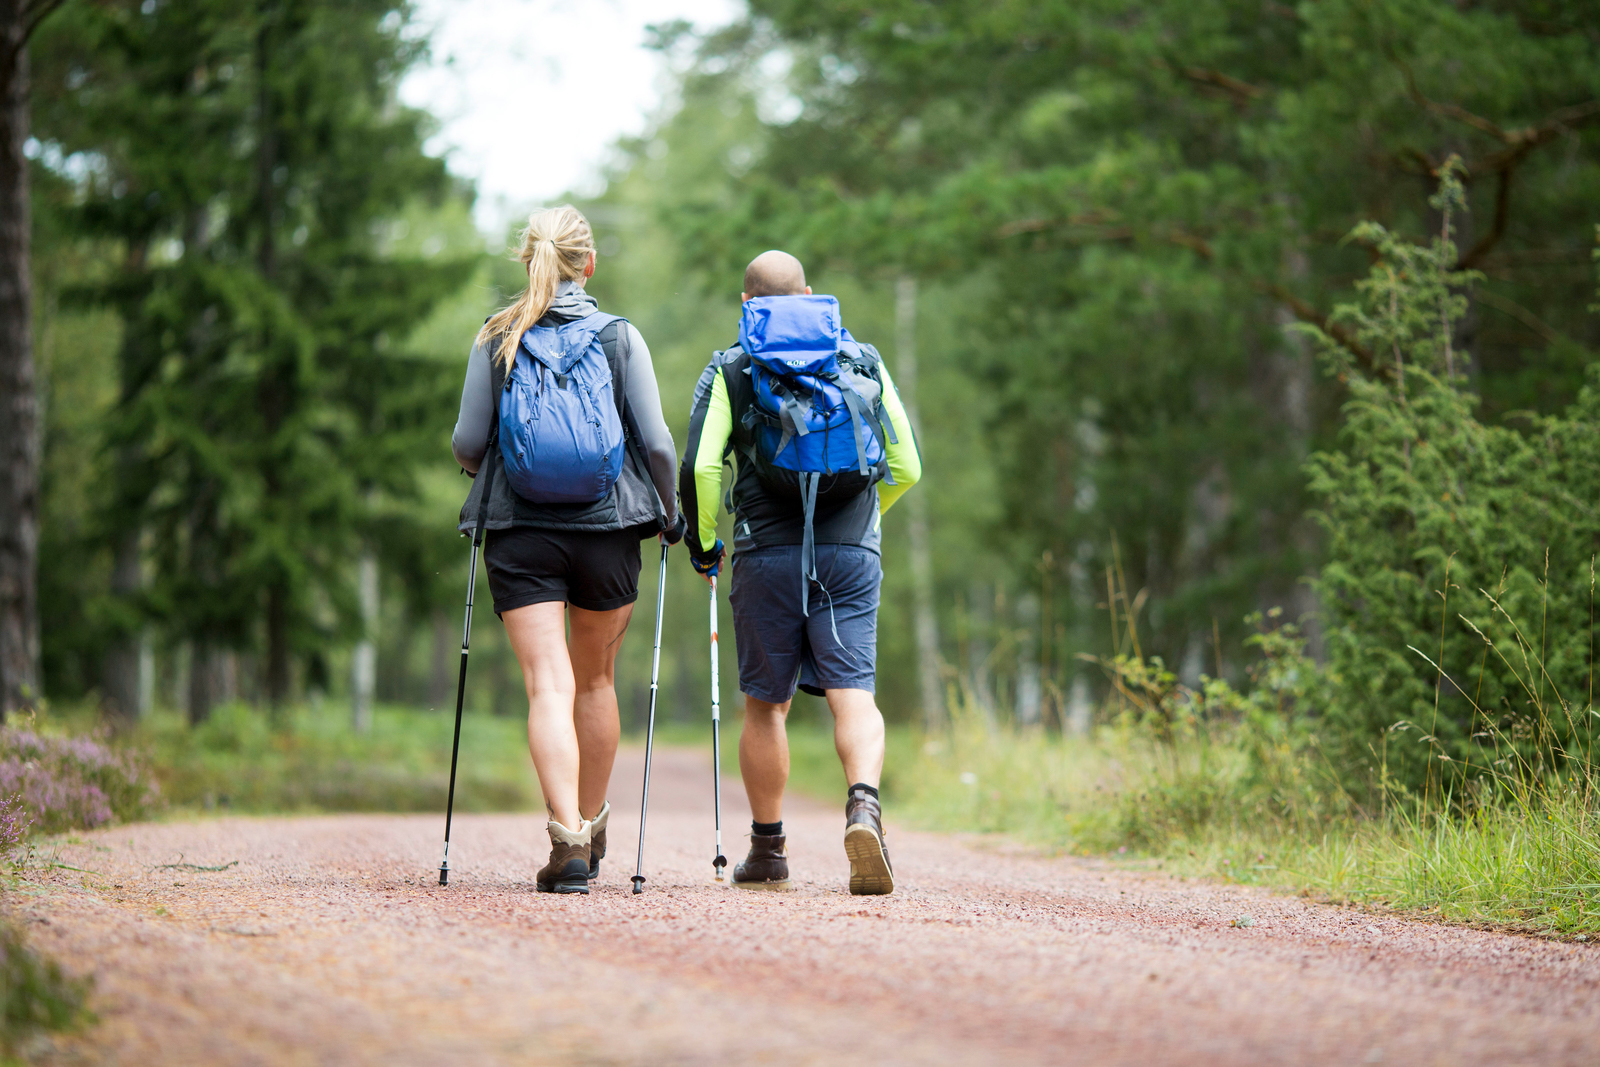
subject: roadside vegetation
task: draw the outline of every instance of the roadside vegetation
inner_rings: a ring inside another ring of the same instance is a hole
[[[33,837],[145,817],[158,807],[158,791],[144,761],[134,751],[108,743],[104,736],[87,736],[58,728],[41,728],[33,715],[0,727],[0,861],[8,867],[0,881],[0,904],[6,904],[28,865],[38,861],[29,841]],[[67,975],[57,962],[36,952],[28,943],[24,928],[7,908],[0,915],[0,1065],[21,1062],[37,1034],[70,1030],[93,1019],[86,1006],[91,982]]]
[[[178,714],[158,714],[140,726],[132,741],[148,752],[168,803],[187,810],[261,813],[337,811],[444,812],[453,725],[451,714],[381,705],[374,710],[370,727],[357,733],[346,709],[296,707],[276,727],[245,704],[230,704],[217,709],[205,723],[192,729]],[[467,718],[462,735],[456,802],[460,811],[511,811],[537,808],[537,789],[526,748],[524,719],[477,714]]]
[[[1308,330],[1320,345],[1325,369],[1348,389],[1339,449],[1313,454],[1306,468],[1330,550],[1317,578],[1324,657],[1312,658],[1300,627],[1277,608],[1248,617],[1250,662],[1236,684],[1201,673],[1191,686],[1143,646],[1143,593],[1131,593],[1118,556],[1104,573],[1111,654],[1079,656],[1104,674],[1107,695],[1090,738],[1078,739],[998,723],[958,688],[949,731],[926,738],[910,767],[895,766],[892,786],[910,816],[933,826],[1014,833],[1052,847],[1086,853],[1161,857],[1184,869],[1468,921],[1487,921],[1585,937],[1600,930],[1600,792],[1593,755],[1600,713],[1594,702],[1596,555],[1600,518],[1593,505],[1600,460],[1600,374],[1594,373],[1567,412],[1532,420],[1528,432],[1484,425],[1452,348],[1473,276],[1461,270],[1452,232],[1466,208],[1458,158],[1439,169],[1438,234],[1425,246],[1400,239],[1372,222],[1349,235],[1374,253],[1357,301],[1336,308],[1327,327]],[[1372,357],[1360,366],[1351,344]]]
[[[919,828],[1011,835],[1049,851],[1133,861],[1157,860],[1174,873],[1262,885],[1457,922],[1483,922],[1543,933],[1590,937],[1600,934],[1600,818],[1593,777],[1575,776],[1497,783],[1467,804],[1457,794],[1418,799],[1401,791],[1375,797],[1371,808],[1343,795],[1328,777],[1324,753],[1312,738],[1295,746],[1254,722],[1218,722],[1165,740],[1133,719],[1097,729],[1093,738],[1075,739],[1006,727],[991,733],[971,711],[946,735],[921,741],[906,734],[898,746],[909,757],[886,777],[886,796],[893,812]]]

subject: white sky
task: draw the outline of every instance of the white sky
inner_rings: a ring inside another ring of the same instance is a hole
[[[417,4],[417,29],[431,32],[433,61],[409,74],[399,90],[405,104],[427,109],[439,118],[443,128],[428,150],[445,153],[452,172],[475,180],[480,194],[475,215],[480,228],[499,237],[508,218],[569,191],[597,191],[599,171],[617,137],[641,132],[662,103],[666,85],[664,56],[644,49],[645,26],[684,17],[703,30],[730,22],[743,12],[740,0],[421,0]]]

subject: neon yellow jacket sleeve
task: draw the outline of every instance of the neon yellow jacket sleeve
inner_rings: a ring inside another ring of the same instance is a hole
[[[883,407],[885,414],[892,424],[898,443],[887,444],[887,460],[894,484],[883,482],[878,485],[880,516],[888,510],[900,497],[920,480],[922,472],[920,453],[914,437],[914,432],[885,364],[879,363],[884,392]]]
[[[732,432],[732,416],[726,383],[721,367],[714,365],[706,371],[712,376],[708,387],[700,390],[691,418],[690,432],[680,479],[680,498],[688,523],[687,537],[701,552],[709,552],[715,544],[724,459]]]

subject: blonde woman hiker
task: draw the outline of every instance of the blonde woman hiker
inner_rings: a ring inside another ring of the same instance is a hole
[[[607,791],[620,732],[613,666],[638,593],[642,539],[657,535],[674,544],[683,531],[673,491],[674,443],[665,423],[649,349],[636,327],[619,317],[602,313],[584,287],[597,265],[591,225],[577,209],[565,205],[531,215],[517,256],[527,269],[528,287],[514,302],[488,319],[471,349],[452,448],[456,461],[476,478],[460,514],[460,529],[467,533],[487,507],[484,556],[493,603],[523,673],[529,704],[529,747],[549,814],[550,858],[534,879],[538,892],[587,893],[606,849]]]
[[[731,455],[737,468],[731,493],[734,539],[730,594],[745,715],[739,746],[740,768],[753,815],[750,854],[733,872],[735,885],[771,888],[790,883],[781,805],[789,770],[786,718],[796,687],[825,698],[834,717],[834,737],[847,785],[844,841],[851,894],[888,894],[896,884],[883,833],[879,787],[884,757],[884,722],[874,699],[877,612],[881,579],[880,517],[922,474],[911,425],[877,350],[849,335],[834,297],[812,294],[798,259],[775,249],[755,258],[745,271],[738,344],[714,356],[697,383],[679,486],[692,564],[701,575],[718,574],[725,549],[716,532],[723,463]]]

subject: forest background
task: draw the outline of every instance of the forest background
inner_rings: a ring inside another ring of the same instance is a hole
[[[1600,215],[1600,33],[1586,4],[1391,0],[1184,3],[752,0],[748,18],[704,36],[679,23],[654,28],[674,85],[647,134],[618,144],[602,193],[577,200],[594,223],[601,261],[590,291],[649,339],[671,427],[681,443],[693,382],[711,353],[734,340],[742,264],[768,246],[800,254],[816,290],[838,294],[852,333],[879,346],[914,407],[926,481],[886,518],[879,702],[892,723],[1081,735],[1128,720],[1241,723],[1267,706],[1333,773],[1318,789],[1356,802],[1486,774],[1503,738],[1536,778],[1587,756],[1592,731],[1594,495],[1595,226]],[[370,725],[375,702],[446,713],[453,696],[467,553],[453,526],[467,484],[447,452],[467,347],[481,319],[520,287],[519,269],[472,225],[473,190],[422,149],[433,120],[397,102],[396,81],[426,48],[404,4],[147,0],[61,4],[32,35],[29,137],[39,440],[36,681],[56,706],[92,706],[120,727],[157,715],[199,726],[222,706],[280,733],[300,716]],[[686,724],[705,715],[704,587],[675,559],[669,577],[662,712]],[[482,597],[467,694],[475,715],[520,716],[521,678]],[[648,692],[648,612],[641,612],[618,666],[625,725],[641,727]],[[520,136],[550,136],[532,111]]]

